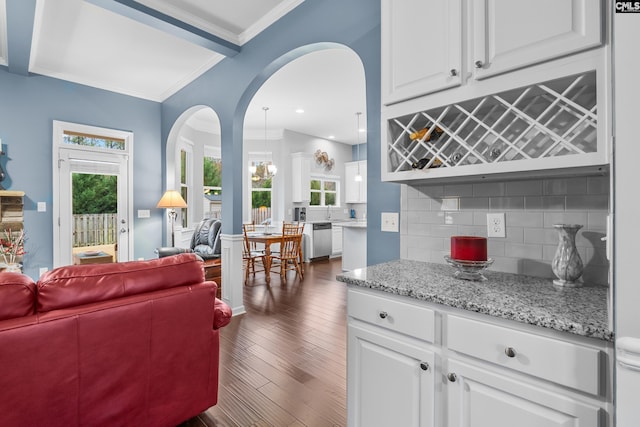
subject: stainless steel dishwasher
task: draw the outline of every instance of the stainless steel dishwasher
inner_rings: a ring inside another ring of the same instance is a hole
[[[331,254],[332,248],[332,224],[329,222],[312,223],[312,236],[313,248],[312,253],[313,259],[323,257],[327,257]]]

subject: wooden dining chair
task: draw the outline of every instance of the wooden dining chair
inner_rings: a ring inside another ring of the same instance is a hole
[[[280,251],[272,255],[272,259],[279,268],[279,272],[282,279],[286,280],[286,275],[287,271],[292,270],[303,279],[304,277],[302,266],[300,259],[302,234],[293,234],[285,235],[283,234],[281,238],[280,247]]]
[[[252,242],[249,241],[247,233],[249,227],[245,224],[243,227],[243,238],[244,242],[243,247],[243,260],[245,272],[245,286],[248,281],[249,274],[252,273],[253,277],[255,278],[256,271],[265,271],[266,255],[264,250],[258,250],[252,247]],[[262,265],[262,270],[256,270],[256,263],[261,261]]]
[[[303,222],[295,222],[287,223],[283,222],[282,233],[283,236],[288,235],[300,235],[299,252],[299,257],[298,255],[300,268],[304,272],[303,263],[303,246],[302,241],[303,237],[302,237],[304,229],[305,223]]]

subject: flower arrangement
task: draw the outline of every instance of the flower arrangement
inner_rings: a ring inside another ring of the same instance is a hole
[[[5,229],[4,234],[4,238],[0,238],[0,253],[2,256],[4,263],[8,265],[15,264],[18,257],[23,255],[26,253],[24,249],[25,237],[24,229],[16,233],[15,233],[9,229]]]

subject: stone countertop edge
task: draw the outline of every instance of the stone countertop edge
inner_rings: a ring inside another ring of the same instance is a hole
[[[608,327],[608,294],[609,290],[607,286],[587,286],[576,288],[562,288],[554,285],[550,279],[487,270],[483,273],[487,280],[479,282],[463,280],[453,277],[454,270],[450,265],[407,260],[398,260],[379,264],[337,275],[337,280],[352,285],[381,291],[456,308],[552,329],[573,334],[613,342],[614,334]]]

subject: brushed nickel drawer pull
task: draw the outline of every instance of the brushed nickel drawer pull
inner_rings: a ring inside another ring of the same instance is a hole
[[[457,379],[457,375],[454,373],[449,373],[447,376],[448,380],[451,382],[456,382]]]
[[[506,347],[508,348],[505,348],[505,353],[507,357],[512,358],[516,356],[516,352],[514,348],[510,347]]]
[[[453,76],[457,76],[458,74],[457,70],[455,69],[451,69],[450,71],[450,75]]]
[[[482,61],[478,60],[474,63],[474,64],[477,69],[483,68],[483,64],[484,65]]]
[[[420,368],[425,371],[429,370],[429,366],[428,362],[421,362],[420,364]]]
[[[385,319],[388,315],[389,314],[385,311],[381,311],[380,313],[379,311],[379,316],[381,319]]]

